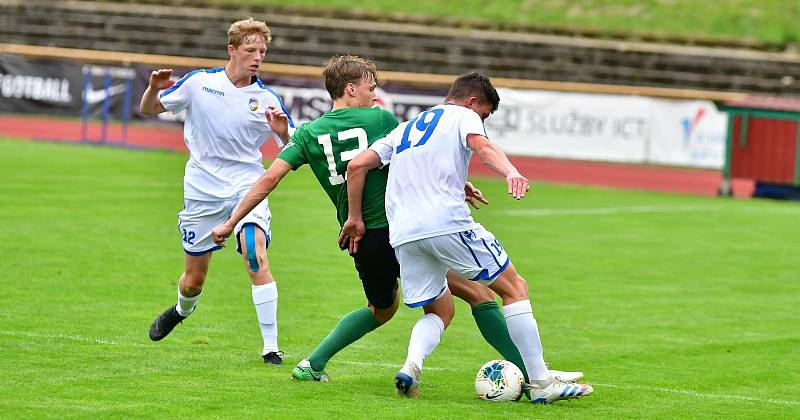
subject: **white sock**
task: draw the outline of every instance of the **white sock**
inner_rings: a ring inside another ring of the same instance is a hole
[[[264,285],[252,285],[252,295],[263,340],[263,350],[262,355],[271,352],[277,352],[279,348],[277,339],[278,335],[277,322],[277,305],[278,295],[276,283],[272,282]]]
[[[182,295],[179,288],[178,290],[178,302],[176,306],[177,311],[180,315],[185,317],[191,315],[195,309],[198,300],[202,292],[194,296],[188,297]]]
[[[410,338],[406,363],[413,362],[421,370],[423,366],[423,361],[435,348],[438,344],[444,331],[444,325],[442,320],[435,314],[429,313],[418,320],[412,330]]]
[[[545,364],[543,357],[543,350],[540,339],[537,323],[532,313],[532,308],[529,300],[524,300],[503,306],[503,310],[510,335],[514,343],[517,347],[522,357],[530,380],[545,380],[549,379],[549,372]]]

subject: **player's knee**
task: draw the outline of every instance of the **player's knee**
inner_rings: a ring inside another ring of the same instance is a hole
[[[185,296],[193,296],[199,293],[202,289],[206,276],[206,272],[198,269],[188,269],[184,272],[179,286],[181,293]]]
[[[379,325],[382,325],[392,319],[398,308],[398,305],[393,305],[387,308],[373,308],[373,315]]]
[[[265,250],[263,253],[259,252],[247,253],[248,252],[243,253],[243,259],[246,266],[250,272],[254,273],[269,272],[269,262]]]
[[[491,291],[488,287],[482,286],[481,289],[480,293],[477,300],[476,305],[479,304],[487,302],[493,302],[497,299],[495,293]]]
[[[512,267],[510,267],[500,275],[490,287],[499,294],[503,302],[524,300],[528,300],[528,290],[527,283],[523,277],[519,275]]]
[[[447,328],[455,315],[455,307],[453,303],[452,297],[448,291],[445,296],[424,307],[425,314],[432,313],[438,316],[441,320],[445,328]]]
[[[450,310],[437,312],[436,314],[442,321],[445,329],[446,328],[447,328],[451,322],[454,317],[455,313],[455,308],[453,307],[449,309]]]
[[[475,287],[469,288],[469,293],[464,299],[472,308],[483,303],[495,301],[495,294],[488,288],[478,283],[474,283]]]
[[[448,286],[452,294],[467,302],[472,307],[473,307],[485,302],[494,301],[495,297],[494,293],[488,288],[477,282],[472,280],[467,280],[449,271],[447,275]]]
[[[397,310],[399,306],[400,299],[399,294],[395,291],[394,299],[389,306],[380,307],[380,308],[371,303],[368,306],[379,325],[381,325],[389,321],[393,317]]]
[[[519,289],[519,293],[523,295],[526,299],[528,296],[528,286],[526,281],[523,277],[518,274],[515,277],[515,283]]]
[[[528,290],[527,283],[523,277],[516,273],[512,274],[514,275],[509,276],[509,284],[510,286],[508,292],[509,298],[516,300],[523,300],[528,299]]]

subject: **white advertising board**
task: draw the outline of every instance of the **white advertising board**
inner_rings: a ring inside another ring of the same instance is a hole
[[[632,96],[573,93],[510,89],[502,88],[497,90],[501,99],[499,111],[486,120],[487,132],[508,154],[529,156],[638,163],[646,163],[713,168],[720,168],[723,164],[725,132],[727,125],[727,115],[718,111],[712,102],[672,100]]]

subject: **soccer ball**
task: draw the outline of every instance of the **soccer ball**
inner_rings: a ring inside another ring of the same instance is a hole
[[[479,398],[491,401],[516,401],[521,397],[523,388],[524,377],[522,372],[517,366],[510,362],[505,360],[492,360],[483,365],[479,370],[476,376],[475,385],[476,394]]]

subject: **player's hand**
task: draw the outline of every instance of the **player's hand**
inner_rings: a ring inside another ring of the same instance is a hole
[[[232,234],[233,228],[229,227],[227,223],[222,224],[216,227],[212,230],[212,238],[215,244],[219,246],[224,247],[226,239]]]
[[[522,175],[515,171],[516,172],[509,173],[506,177],[508,188],[508,193],[518,200],[524,197],[529,190],[530,189],[527,178],[523,177]]]
[[[166,89],[174,85],[175,81],[171,79],[171,77],[173,70],[171,69],[160,69],[152,72],[150,76],[149,83],[150,88],[156,90],[156,91]]]
[[[488,205],[489,203],[487,199],[483,196],[481,191],[477,188],[470,182],[465,183],[465,199],[470,205],[476,209],[480,208],[479,202]]]
[[[288,115],[283,110],[270,105],[265,113],[270,129],[285,141],[289,141],[288,130],[289,126],[288,122],[289,120]]]
[[[338,239],[340,249],[349,251],[350,255],[354,255],[358,250],[358,246],[365,233],[365,226],[362,218],[356,220],[348,218],[343,226]]]

